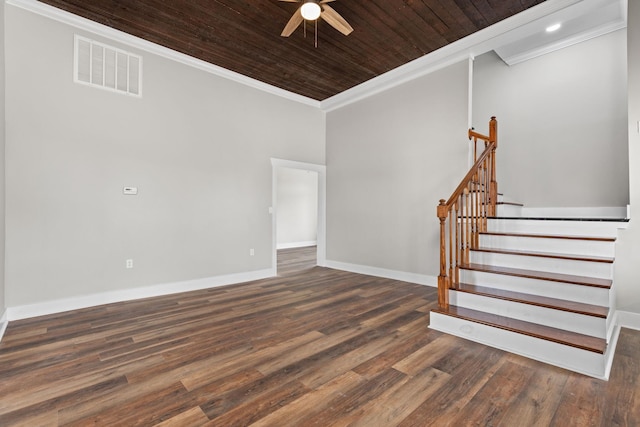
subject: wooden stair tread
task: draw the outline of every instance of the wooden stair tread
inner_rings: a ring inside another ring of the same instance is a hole
[[[579,261],[597,262],[606,263],[613,263],[615,258],[607,257],[589,256],[553,253],[530,251],[510,250],[480,247],[479,248],[471,249],[473,251],[489,253],[494,253],[512,255],[530,256],[537,257],[561,259]]]
[[[493,288],[462,283],[455,289],[458,291],[520,303],[580,314],[601,318],[606,318],[609,311],[607,307],[600,306],[559,299]]]
[[[583,276],[579,276],[539,271],[521,269],[471,263],[462,265],[459,268],[470,270],[528,278],[580,285],[596,287],[610,289],[612,284],[612,280]]]
[[[438,313],[509,331],[518,333],[537,338],[546,340],[601,354],[604,354],[606,347],[606,341],[603,339],[545,326],[506,317],[450,305],[448,308],[438,308],[432,309],[432,312]]]
[[[588,236],[566,235],[537,234],[523,233],[492,232],[491,232],[480,232],[479,235],[505,236],[514,237],[539,238],[573,240],[598,241],[609,242],[615,242],[617,238],[613,237],[600,237]]]

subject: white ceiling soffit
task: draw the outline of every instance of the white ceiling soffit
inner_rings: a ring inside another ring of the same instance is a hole
[[[566,47],[627,27],[627,0],[585,0],[569,8],[545,16],[518,29],[511,42],[495,48],[494,50],[506,64],[513,65]],[[554,24],[561,24],[561,28],[554,32],[545,32],[546,27]]]
[[[320,108],[326,111],[332,111],[411,80],[420,77],[458,62],[480,55],[537,33],[544,32],[546,27],[546,17],[560,13],[569,16],[580,14],[579,12],[573,12],[573,8],[585,8],[590,9],[594,8],[593,3],[619,3],[621,0],[548,0],[542,3],[443,47],[426,55],[327,99],[321,102]]]

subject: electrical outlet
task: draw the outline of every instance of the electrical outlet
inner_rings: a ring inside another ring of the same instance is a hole
[[[126,262],[126,268],[129,269],[133,268],[133,259],[127,259]]]
[[[249,252],[250,256],[254,256],[255,254],[255,252],[253,248],[251,248]]]

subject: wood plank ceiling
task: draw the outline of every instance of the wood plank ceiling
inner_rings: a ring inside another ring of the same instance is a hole
[[[281,37],[280,32],[301,3],[271,0],[39,0],[47,4],[280,88],[317,100],[326,99],[540,3],[545,0],[337,0],[330,5],[349,22],[355,31],[348,36],[344,36],[322,20],[318,20],[318,47],[314,48],[314,25],[308,25],[306,39],[302,25],[288,38]]]

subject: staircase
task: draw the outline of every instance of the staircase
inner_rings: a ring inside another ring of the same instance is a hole
[[[447,202],[441,201],[438,212],[441,223],[441,273],[439,277],[439,307],[430,313],[430,328],[434,329],[594,377],[608,379],[618,332],[613,318],[615,313],[613,279],[617,230],[626,220],[587,218],[530,218],[522,215],[522,206],[487,190],[495,174],[495,157],[472,170]],[[470,136],[485,139],[488,151],[496,140],[494,123],[489,138],[470,131]]]

